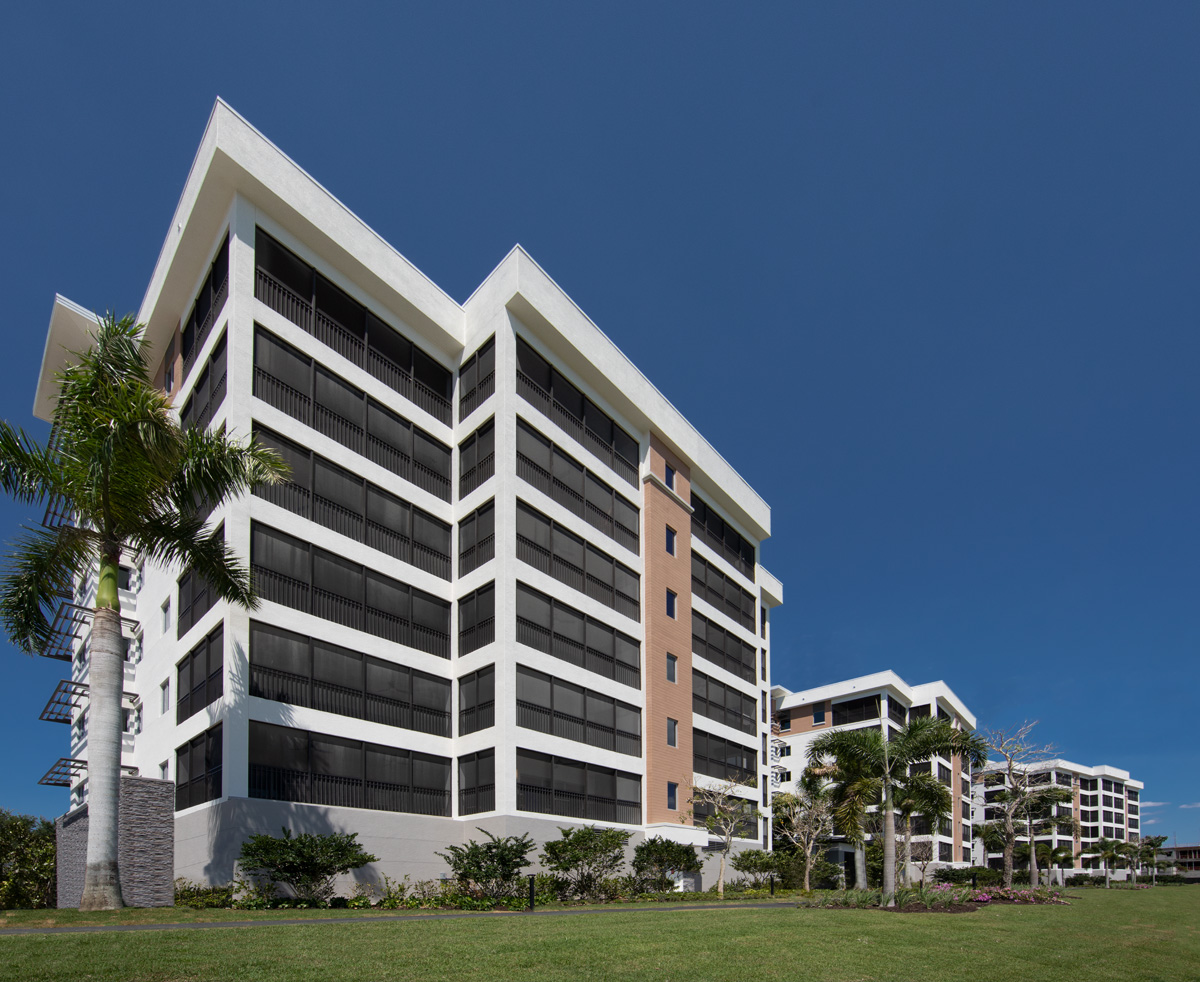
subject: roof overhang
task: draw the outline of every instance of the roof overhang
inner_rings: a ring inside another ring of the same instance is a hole
[[[69,299],[56,294],[53,304],[33,408],[34,416],[48,422],[52,419],[58,388],[57,377],[67,366],[75,361],[74,354],[90,349],[93,342],[93,333],[99,322],[97,316]]]

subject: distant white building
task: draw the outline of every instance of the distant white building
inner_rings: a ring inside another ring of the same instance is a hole
[[[806,767],[808,746],[821,734],[834,730],[880,728],[886,737],[917,716],[937,716],[957,728],[975,729],[976,718],[947,684],[940,681],[911,686],[891,670],[795,692],[777,684],[772,690],[775,720],[771,747],[772,787],[775,791],[795,791],[795,781]],[[952,792],[953,814],[936,829],[927,828],[917,818],[918,838],[932,842],[934,862],[940,865],[961,865],[970,862],[971,834],[971,774],[960,757],[936,758],[923,765]],[[829,858],[852,869],[852,847],[842,843],[831,848]]]
[[[1139,839],[1141,833],[1140,800],[1145,784],[1132,779],[1128,771],[1108,765],[1087,766],[1060,759],[1041,761],[1028,769],[1041,781],[1052,782],[1073,792],[1072,804],[1056,806],[1060,816],[1073,818],[1079,830],[1079,836],[1064,830],[1056,830],[1035,837],[1038,843],[1071,848],[1074,857],[1070,868],[1096,870],[1100,868],[1099,861],[1089,855],[1088,846],[1103,838],[1126,841]],[[973,790],[973,811],[975,824],[993,820],[997,815],[990,803],[1003,789],[1004,762],[992,761],[975,774]],[[986,852],[982,839],[975,843],[974,858],[977,865],[1002,866],[1002,853]],[[1023,836],[1018,841],[1026,844],[1029,837]]]

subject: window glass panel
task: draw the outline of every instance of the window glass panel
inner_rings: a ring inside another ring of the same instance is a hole
[[[546,709],[553,709],[552,696],[552,682],[551,677],[523,666],[517,666],[517,698],[522,701],[528,702]]]
[[[251,547],[251,562],[302,581],[308,581],[309,577],[308,545],[301,540],[285,534],[269,527],[254,522],[252,526]],[[181,607],[185,605],[181,597]]]
[[[547,472],[551,470],[551,442],[519,418],[517,430],[517,452],[527,457]]]
[[[313,489],[316,494],[357,515],[361,515],[363,507],[363,480],[350,472],[317,456],[314,462],[314,482]]]
[[[411,701],[411,678],[409,669],[373,658],[368,658],[366,665],[366,690],[368,695],[394,701],[407,703]]]
[[[337,376],[318,365],[315,372],[315,401],[320,405],[357,425],[362,426],[363,410],[363,395],[356,389],[346,383]]]
[[[517,616],[549,630],[552,626],[551,607],[551,598],[522,584],[518,583],[517,596]]]

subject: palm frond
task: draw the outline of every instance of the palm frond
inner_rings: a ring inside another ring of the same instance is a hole
[[[128,546],[160,564],[177,564],[200,575],[221,598],[250,608],[257,607],[257,600],[252,591],[248,572],[237,555],[222,538],[207,529],[203,520],[194,514],[162,513],[148,518],[127,540]]]
[[[93,532],[71,526],[64,526],[54,529],[26,529],[7,558],[6,571],[0,582],[0,619],[11,642],[26,653],[40,653],[52,640],[51,620],[53,611],[64,596],[70,597],[74,573],[87,567],[97,559],[97,543]]]
[[[42,502],[47,498],[63,492],[63,473],[58,456],[53,449],[41,446],[21,429],[12,427],[7,421],[0,421],[0,489],[18,501],[28,504]]]
[[[278,454],[252,440],[238,441],[221,434],[191,428],[184,432],[181,462],[171,483],[170,495],[175,507],[182,511],[196,507],[201,501],[214,508],[260,484],[275,484],[287,478],[291,471]]]

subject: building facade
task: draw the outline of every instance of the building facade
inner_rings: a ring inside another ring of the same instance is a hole
[[[1144,789],[1143,783],[1132,779],[1128,771],[1107,765],[1086,766],[1064,760],[1055,759],[1043,761],[1029,768],[1037,777],[1033,780],[1057,785],[1072,791],[1072,804],[1054,806],[1059,816],[1072,819],[1074,824],[1035,836],[1037,843],[1070,850],[1072,859],[1066,868],[1100,870],[1100,861],[1087,848],[1102,838],[1133,842],[1141,837],[1140,797]],[[997,819],[996,809],[989,804],[1008,784],[1003,763],[993,761],[976,773],[973,788],[973,808],[976,824]],[[1002,853],[987,851],[983,841],[978,840],[974,852],[974,863],[999,868],[1003,863]],[[1019,838],[1019,842],[1028,844],[1027,835]]]
[[[550,838],[565,823],[598,823],[708,846],[701,816],[688,816],[690,786],[738,776],[740,794],[765,812],[741,847],[768,844],[769,610],[782,601],[782,586],[758,561],[771,524],[769,507],[522,249],[515,247],[464,304],[451,299],[230,108],[217,102],[139,312],[156,381],[172,396],[184,426],[212,427],[274,447],[291,466],[291,480],[210,511],[209,526],[248,561],[262,605],[251,612],[218,601],[198,578],[125,556],[121,595],[127,632],[125,770],[175,782],[176,875],[228,882],[243,838],[261,831],[355,831],[387,875],[436,876],[446,869],[433,852],[487,832]],[[44,780],[71,787],[73,806],[86,800],[87,617],[96,584],[84,578],[63,610],[55,655],[72,663],[43,717],[71,725],[71,749]],[[55,371],[85,343],[92,315],[62,297],[56,299],[34,412],[49,419]]]
[[[779,791],[795,792],[795,784],[808,762],[808,747],[818,736],[831,731],[865,728],[879,728],[886,738],[919,716],[936,716],[957,728],[974,730],[977,718],[943,681],[911,686],[892,671],[883,672],[796,692],[776,684],[772,691],[776,724],[771,743],[772,787]],[[947,758],[938,757],[919,765],[941,781],[952,794],[952,814],[935,828],[919,816],[914,818],[914,842],[930,842],[932,861],[939,865],[959,865],[969,862],[972,839],[971,808],[971,774],[959,756]],[[848,883],[853,878],[852,847],[843,841],[830,850],[827,858],[846,867]]]

